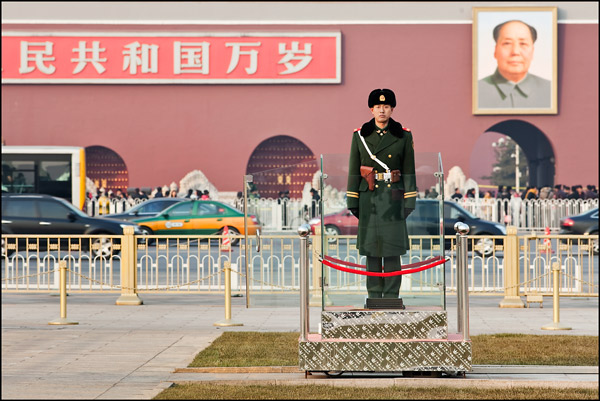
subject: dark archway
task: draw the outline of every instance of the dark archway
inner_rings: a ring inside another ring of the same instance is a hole
[[[107,190],[111,189],[113,192],[117,189],[121,189],[126,193],[129,184],[128,175],[128,170],[126,165],[122,158],[115,151],[103,146],[90,146],[85,148],[86,166],[86,171],[87,177],[93,181],[97,188],[104,188]]]
[[[289,191],[289,198],[301,198],[305,182],[311,182],[314,174],[318,169],[317,161],[312,151],[302,142],[290,136],[281,135],[269,138],[258,145],[250,156],[246,170],[246,174],[251,174],[255,185],[261,197],[266,198],[277,198],[280,191]]]
[[[532,124],[521,120],[507,120],[494,125],[484,132],[494,132],[508,136],[517,143],[526,155],[529,167],[529,181],[528,185],[539,187],[548,186],[554,186],[555,172],[555,155],[550,142],[544,133]]]

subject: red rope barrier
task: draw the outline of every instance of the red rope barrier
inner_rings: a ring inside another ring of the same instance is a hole
[[[324,259],[330,262],[336,263],[347,266],[363,268],[367,266],[345,261],[328,256],[324,256],[323,260]],[[435,262],[444,258],[442,256],[438,256],[433,258],[418,262],[412,263],[413,264],[404,265],[403,268],[413,268],[420,267],[431,262]]]
[[[338,270],[350,273],[358,274],[362,275],[382,277],[387,277],[414,273],[428,269],[447,262],[450,259],[443,259],[439,258],[441,259],[433,263],[415,268],[402,270],[388,273],[383,273],[364,271],[342,267],[334,264],[325,259],[321,262],[328,266]]]

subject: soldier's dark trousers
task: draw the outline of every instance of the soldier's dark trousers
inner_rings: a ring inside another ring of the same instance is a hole
[[[396,275],[398,276],[385,277],[367,276],[366,283],[368,294],[368,298],[398,298],[402,279],[402,275]],[[368,271],[381,273],[382,271],[387,273],[401,270],[401,260],[400,256],[384,257],[385,258],[367,256],[366,266]],[[383,270],[382,267],[382,261],[383,263]]]

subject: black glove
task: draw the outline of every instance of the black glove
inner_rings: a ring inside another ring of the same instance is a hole
[[[414,208],[406,208],[405,206],[405,211],[404,215],[405,219],[409,217],[408,216],[414,211]]]
[[[352,208],[350,209],[349,209],[352,214],[358,219],[359,217],[359,209],[357,208]]]

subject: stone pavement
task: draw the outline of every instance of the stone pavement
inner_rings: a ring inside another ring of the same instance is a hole
[[[387,375],[347,374],[335,379],[318,373],[304,378],[304,373],[292,371],[257,372],[250,369],[238,373],[224,372],[184,373],[185,369],[197,353],[206,347],[224,331],[300,331],[299,297],[275,295],[254,300],[258,306],[245,307],[245,298],[232,298],[232,321],[244,324],[236,327],[217,327],[212,324],[225,318],[223,295],[170,294],[140,294],[144,304],[139,306],[118,306],[114,303],[120,294],[69,294],[66,317],[79,325],[47,325],[60,316],[59,297],[51,294],[26,294],[2,293],[2,399],[150,399],[175,382],[196,380],[241,383],[255,380],[264,384],[322,384],[372,386],[403,385],[473,385],[482,386],[549,385],[565,387],[598,387],[598,367],[496,367],[474,366],[464,379],[440,378],[404,378]],[[560,322],[573,328],[567,331],[547,331],[540,328],[553,322],[552,298],[544,298],[544,309],[536,305],[529,309],[502,309],[498,307],[501,297],[489,296],[470,296],[470,334],[515,333],[553,335],[598,335],[598,298],[562,298],[560,305]],[[456,332],[456,298],[448,296],[449,332]],[[311,333],[318,330],[320,307],[310,309]]]

